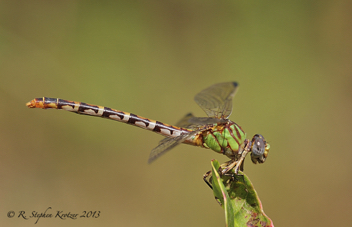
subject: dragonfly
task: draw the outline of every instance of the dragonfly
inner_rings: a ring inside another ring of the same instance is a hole
[[[263,136],[259,134],[255,134],[251,140],[246,139],[246,134],[240,126],[234,122],[228,119],[232,111],[232,100],[237,90],[238,86],[238,82],[226,82],[212,85],[198,93],[193,100],[205,111],[207,117],[196,117],[190,113],[185,116],[176,125],[171,125],[136,115],[132,113],[122,111],[102,106],[88,104],[83,102],[78,102],[49,97],[36,98],[25,104],[30,108],[53,109],[61,109],[79,114],[101,117],[125,123],[149,130],[166,137],[151,151],[148,162],[151,163],[171,149],[182,143],[210,149],[226,156],[231,160],[222,165],[221,174],[227,174],[232,168],[237,175],[239,169],[243,171],[243,162],[248,153],[251,153],[251,159],[254,164],[260,163],[264,163],[267,158],[270,147]]]

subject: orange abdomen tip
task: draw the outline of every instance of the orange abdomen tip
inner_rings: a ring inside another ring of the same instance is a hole
[[[40,99],[34,99],[29,102],[26,103],[26,106],[30,108],[42,108],[44,107],[43,103],[43,99],[42,98]]]

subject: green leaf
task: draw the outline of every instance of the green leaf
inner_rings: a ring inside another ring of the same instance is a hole
[[[239,171],[239,175],[235,175],[234,172],[224,175],[220,175],[218,171],[220,167],[219,161],[213,160],[212,163],[212,175],[208,178],[213,188],[213,192],[216,199],[222,206],[225,211],[225,216],[226,226],[230,227],[241,226],[261,227],[274,226],[271,219],[264,213],[261,202],[252,184],[248,178],[244,173]]]

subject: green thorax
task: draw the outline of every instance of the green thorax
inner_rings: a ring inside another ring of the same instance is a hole
[[[210,128],[203,132],[203,146],[211,149],[216,152],[224,154],[230,157],[230,158],[237,155],[240,148],[243,144],[246,138],[246,134],[239,125],[231,121],[224,124],[215,124]]]

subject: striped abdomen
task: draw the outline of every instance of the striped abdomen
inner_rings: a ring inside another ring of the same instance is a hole
[[[170,125],[149,119],[141,117],[137,115],[130,113],[112,109],[107,107],[100,106],[87,104],[87,103],[71,101],[61,99],[44,97],[34,99],[26,104],[30,108],[38,108],[47,109],[51,108],[56,109],[62,109],[73,112],[86,115],[102,117],[105,118],[122,122],[140,127],[163,135],[169,137],[177,137],[183,133],[187,133],[191,132],[191,130]]]

